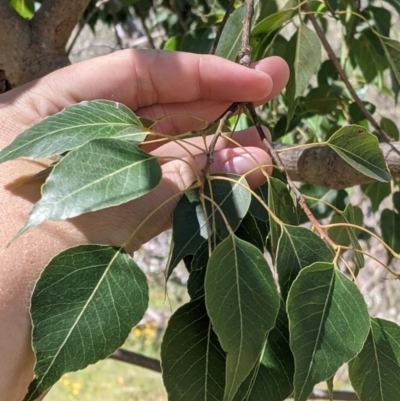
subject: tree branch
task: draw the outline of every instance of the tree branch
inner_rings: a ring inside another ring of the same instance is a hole
[[[161,373],[161,365],[159,360],[152,358],[133,352],[123,349],[117,349],[109,358],[117,360],[128,363],[155,371]]]
[[[28,21],[19,16],[17,12],[13,9],[8,0],[0,0],[0,14],[1,18],[0,27],[0,69],[2,69],[2,65],[7,62],[7,59],[15,56],[9,52],[19,52],[20,47],[25,48],[25,44],[30,40],[29,35],[29,28]]]
[[[123,349],[118,349],[108,358],[128,363],[137,366],[145,368],[156,372],[161,373],[161,365],[159,360],[152,358],[133,352]],[[358,401],[359,399],[356,394],[352,392],[342,391],[333,391],[333,400],[352,401]],[[308,399],[311,400],[321,399],[322,400],[330,400],[329,392],[322,390],[314,390]]]
[[[382,138],[388,143],[394,140],[381,128],[377,122],[373,117],[368,111],[361,100],[358,96],[353,87],[349,81],[345,73],[341,67],[333,50],[326,38],[324,33],[317,21],[312,11],[307,2],[304,2],[302,8],[307,14],[327,54],[329,58],[353,99],[359,108],[362,113]]]
[[[363,175],[354,169],[341,158],[333,150],[326,146],[317,146],[307,147],[289,150],[291,146],[274,145],[274,147],[278,152],[285,170],[292,180],[315,185],[321,185],[331,189],[342,189],[356,185],[374,182],[373,179]],[[379,145],[394,180],[395,179],[400,179],[400,142],[393,142],[389,144],[383,143]],[[279,152],[284,148],[285,152]]]
[[[67,44],[69,38],[74,28],[88,5],[90,0],[71,0],[67,1],[63,0],[44,0],[40,8],[31,21],[31,26],[43,39],[47,45],[55,49],[64,50]]]

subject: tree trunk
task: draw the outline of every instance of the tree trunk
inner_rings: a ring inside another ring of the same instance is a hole
[[[45,75],[55,70],[70,64],[65,48],[72,31],[88,4],[90,0],[44,0],[40,8],[30,20],[22,18],[11,6],[8,0],[0,0],[0,93]]]

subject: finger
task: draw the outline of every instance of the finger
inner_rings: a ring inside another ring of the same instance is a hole
[[[178,103],[204,99],[232,102],[258,100],[264,98],[272,89],[271,77],[263,71],[250,69],[216,56],[152,50],[133,50],[129,49],[69,66],[31,83],[21,88],[34,88],[35,99],[41,95],[41,103],[36,105],[43,116],[54,113],[55,109],[60,110],[70,104],[85,100],[106,99],[117,101],[125,104],[133,110],[157,103]]]
[[[204,137],[187,138],[186,140],[172,141],[152,151],[151,154],[160,158],[160,162],[163,164],[173,158],[181,158],[202,153],[206,154],[213,138],[211,134],[210,136]],[[251,127],[244,130],[227,133],[220,137],[216,143],[215,150],[237,147],[257,147],[265,151],[267,150],[265,145],[255,127]],[[271,137],[270,132],[266,127],[262,127],[265,134],[269,140]],[[144,146],[144,150],[147,151],[149,150]]]
[[[160,104],[147,107],[143,107],[137,110],[136,114],[154,121],[163,119],[154,125],[154,130],[169,135],[174,135],[179,134],[193,130],[200,130],[209,122],[213,121],[221,115],[233,102],[229,102],[213,101],[201,99],[190,102],[169,104]],[[267,72],[271,76],[273,88],[270,93],[260,100],[254,99],[256,106],[266,103],[277,96],[283,90],[287,83],[289,78],[289,69],[287,64],[282,58],[274,56],[264,59],[252,64],[252,67],[259,71]]]

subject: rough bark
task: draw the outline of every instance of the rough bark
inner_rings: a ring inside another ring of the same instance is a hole
[[[10,5],[8,0],[0,0],[0,93],[10,88],[18,86],[47,74],[70,63],[65,48],[72,31],[88,4],[90,0],[44,0],[41,7],[31,20],[21,18]]]
[[[344,161],[332,150],[326,146],[314,147],[290,150],[286,150],[280,154],[283,163],[288,174],[292,180],[310,184],[319,185],[332,189],[342,189],[356,185],[374,182],[374,180],[365,176],[354,169]],[[400,179],[400,142],[393,142],[389,144],[385,143],[379,144],[393,179]]]

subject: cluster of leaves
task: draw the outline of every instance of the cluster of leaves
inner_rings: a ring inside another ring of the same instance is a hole
[[[332,246],[304,225],[308,218],[294,200],[282,175],[276,170],[263,186],[252,192],[243,177],[208,175],[200,185],[194,185],[182,194],[173,218],[173,240],[167,277],[182,259],[189,272],[188,290],[191,301],[177,310],[170,320],[162,345],[163,379],[171,401],[182,400],[283,400],[293,392],[296,401],[306,401],[315,384],[325,380],[329,382],[339,367],[348,362],[352,385],[362,401],[391,401],[400,399],[400,327],[394,323],[369,316],[363,297],[356,285],[356,276],[365,264],[356,226],[363,227],[363,212],[349,203],[347,192],[306,185],[301,187],[315,216],[327,222],[328,234],[337,246]],[[382,237],[386,241],[390,258],[400,258],[400,192],[391,192],[395,186],[388,171],[376,136],[368,131],[369,124],[354,98],[343,83],[333,62],[321,59],[321,39],[309,26],[307,12],[294,0],[285,2],[256,0],[251,40],[254,60],[274,53],[285,57],[291,67],[291,77],[285,94],[260,110],[260,120],[271,128],[274,140],[289,144],[318,145],[328,147],[356,170],[377,182],[362,187],[375,212],[385,197],[392,194],[394,210],[385,209],[381,216]],[[122,344],[132,327],[138,323],[147,307],[148,293],[145,275],[126,252],[123,244],[118,248],[103,246],[80,246],[66,250],[53,259],[39,278],[32,296],[33,347],[36,355],[35,377],[24,400],[33,400],[67,372],[79,369],[106,357]],[[60,220],[124,203],[149,193],[160,182],[161,172],[157,159],[138,148],[150,132],[146,125],[123,105],[105,101],[94,101],[72,106],[26,131],[0,153],[0,163],[20,157],[41,158],[58,155],[58,161],[47,171],[41,199],[33,208],[19,235],[46,220]],[[331,32],[333,25],[342,31],[340,66],[352,80],[353,88],[360,94],[368,83],[397,99],[400,79],[400,43],[390,38],[390,21],[394,13],[368,2],[363,9],[358,1],[331,1],[324,3],[309,3],[325,33]],[[169,37],[165,49],[206,53],[215,35],[215,23],[221,20],[220,7],[200,1],[207,19],[191,13],[175,15],[170,2],[165,2],[172,16],[183,18],[190,31],[172,30],[169,20],[163,26]],[[245,7],[239,4],[228,20],[216,50],[217,55],[235,60],[240,47]],[[397,141],[399,134],[395,122],[383,117],[380,126]],[[155,12],[152,5],[140,1],[133,4],[120,2],[128,8],[141,4],[148,16]],[[352,269],[341,255],[350,248],[355,256]],[[239,116],[239,127],[250,125],[247,117]],[[399,14],[399,4],[393,0],[386,2]],[[367,110],[374,112],[375,105],[364,103]],[[339,265],[343,261],[348,268],[345,275]],[[263,256],[269,253],[270,263]]]

